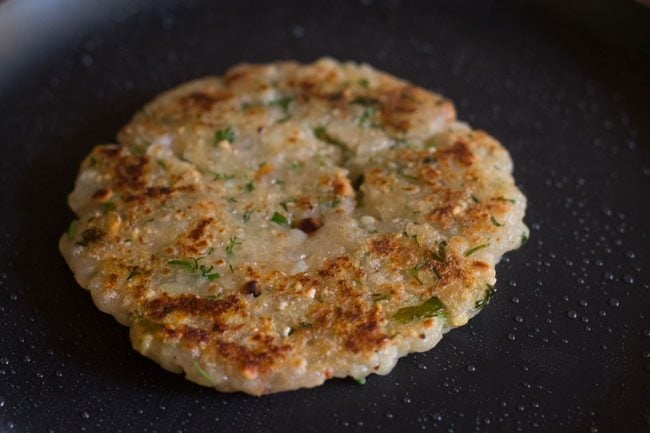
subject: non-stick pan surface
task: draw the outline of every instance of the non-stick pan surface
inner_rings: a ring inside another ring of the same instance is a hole
[[[650,219],[649,10],[630,0],[603,2],[542,2],[450,1],[274,2],[270,1],[170,2],[61,0],[53,1],[23,0],[0,3],[0,431],[35,432],[256,432],[438,431],[443,432],[650,432],[650,280],[648,223]],[[530,243],[498,265],[498,292],[492,304],[466,327],[450,332],[432,352],[407,356],[389,376],[371,376],[364,387],[351,380],[334,380],[319,388],[256,398],[240,394],[224,394],[189,383],[131,350],[126,329],[95,309],[87,292],[78,287],[57,250],[57,240],[73,216],[65,204],[81,159],[95,144],[113,141],[116,132],[142,104],[161,91],[189,79],[222,72],[237,61],[262,62],[286,58],[310,61],[322,55],[367,62],[454,99],[461,118],[496,135],[513,154],[516,179],[531,202],[526,219],[532,230]]]

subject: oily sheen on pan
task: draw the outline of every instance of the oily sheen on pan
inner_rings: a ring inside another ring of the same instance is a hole
[[[402,355],[432,349],[446,331],[462,325],[487,305],[494,292],[496,263],[505,252],[518,248],[529,236],[523,221],[527,200],[514,184],[510,155],[497,140],[458,121],[451,101],[366,65],[322,59],[310,65],[291,62],[235,66],[222,76],[193,80],[159,96],[137,113],[118,135],[118,144],[97,145],[82,163],[69,203],[77,218],[60,240],[60,249],[80,285],[89,290],[97,307],[129,327],[134,348],[170,371],[183,372],[189,380],[224,391],[241,391],[256,395],[319,385],[329,378],[350,376],[359,380],[372,373],[388,374]]]

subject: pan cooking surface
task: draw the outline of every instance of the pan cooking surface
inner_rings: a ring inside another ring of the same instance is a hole
[[[531,2],[528,10],[503,2],[362,1],[356,2],[148,2],[115,0],[99,2],[27,0],[0,4],[0,431],[35,432],[297,431],[586,432],[650,432],[650,274],[649,270],[650,168],[648,90],[650,12],[634,1],[591,3]],[[129,348],[128,330],[95,309],[87,292],[77,286],[57,250],[57,240],[73,216],[65,204],[82,157],[96,144],[112,141],[116,132],[142,104],[161,91],[195,77],[219,73],[240,61],[263,62],[290,58],[309,62],[323,55],[366,62],[453,99],[462,119],[493,134],[509,149],[515,162],[515,178],[530,201],[527,219],[532,236],[525,248],[508,256],[497,268],[498,292],[490,305],[466,327],[451,331],[433,351],[403,358],[389,376],[371,376],[363,387],[352,380],[334,380],[319,388],[255,398],[240,394],[222,394],[187,382],[180,376],[165,371]]]

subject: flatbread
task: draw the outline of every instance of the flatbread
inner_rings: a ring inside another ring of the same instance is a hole
[[[224,391],[241,391],[256,395],[319,385],[329,378],[350,376],[360,380],[372,373],[388,374],[402,355],[431,349],[449,329],[462,325],[487,305],[495,290],[495,265],[506,251],[518,248],[529,236],[523,220],[527,200],[514,184],[510,154],[493,138],[458,121],[451,101],[367,66],[324,59],[305,65],[292,62],[235,66],[223,76],[196,80],[164,93],[142,109],[118,135],[119,144],[97,145],[82,164],[69,204],[78,217],[60,240],[60,249],[80,285],[90,291],[96,306],[129,327],[134,348],[170,371],[183,372],[189,380]]]

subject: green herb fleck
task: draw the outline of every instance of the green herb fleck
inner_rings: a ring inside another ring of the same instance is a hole
[[[475,308],[481,310],[487,306],[490,302],[496,292],[496,288],[494,286],[487,284],[487,289],[485,290],[484,297],[481,299],[476,301],[475,304]]]
[[[146,152],[148,145],[149,144],[147,144],[139,146],[140,145],[133,145],[129,147],[129,149],[130,153],[134,156],[139,157],[143,156]]]
[[[390,294],[386,293],[372,293],[370,296],[372,301],[375,302],[376,302],[389,299],[390,298]]]
[[[190,260],[174,260],[168,261],[168,264],[182,267],[192,272],[199,271],[202,277],[207,279],[212,280],[220,278],[220,273],[213,273],[214,266],[208,267],[202,264],[199,264],[199,261],[202,257]]]
[[[365,385],[366,383],[366,378],[364,377],[360,377],[362,378],[353,378],[355,382],[356,382],[361,385]]]
[[[464,257],[468,257],[470,256],[476,252],[489,246],[491,244],[487,243],[485,243],[473,247],[466,251],[464,255],[466,256]]]
[[[126,280],[128,281],[137,276],[143,274],[143,272],[136,266],[130,268],[130,271],[128,275]]]
[[[180,260],[171,260],[167,262],[169,263],[168,264],[176,266],[180,266],[185,268],[189,270],[195,270],[195,263],[190,261]]]
[[[154,334],[164,329],[166,325],[160,324],[162,323],[155,322],[145,318],[142,318],[137,321],[138,325],[144,329],[147,334]]]
[[[432,257],[436,260],[442,262],[446,262],[447,256],[446,247],[447,249],[447,243],[446,241],[442,241],[438,244],[438,248],[437,252],[433,252]]]
[[[423,285],[423,283],[419,277],[419,270],[417,266],[416,267],[408,269],[407,271],[408,275],[414,279],[421,285]]]
[[[227,127],[226,129],[220,129],[215,132],[215,140],[216,144],[217,144],[225,140],[231,143],[233,143],[235,139],[235,135],[234,132],[231,127]]]
[[[372,122],[373,119],[375,115],[377,109],[373,106],[370,106],[365,109],[361,117],[359,118],[358,123],[361,126],[367,127],[370,126],[375,126]]]
[[[200,366],[198,362],[195,361],[194,364],[196,370],[206,381],[212,385],[214,385],[214,383],[212,379],[208,373]]]
[[[321,126],[321,127],[314,128],[313,132],[317,139],[340,148],[343,154],[343,158],[347,160],[351,155],[350,149],[347,144],[339,140],[332,136],[327,132],[326,128]]]
[[[244,222],[248,222],[249,221],[252,214],[253,210],[249,209],[247,209],[244,213],[242,218]]]
[[[332,207],[330,208],[335,208],[339,206],[341,202],[341,200],[339,197],[335,197],[325,202],[327,206]]]
[[[108,201],[103,203],[103,211],[106,212],[113,211],[116,209],[116,205],[112,201]]]
[[[369,83],[368,79],[364,78],[362,78],[358,80],[358,84],[363,87],[365,88],[369,88]]]
[[[528,241],[529,237],[528,233],[525,232],[521,234],[520,241],[520,247],[522,246]]]
[[[235,176],[231,174],[227,174],[219,172],[220,173],[213,173],[214,176],[214,180],[228,180],[234,178]]]
[[[517,203],[516,202],[516,200],[512,199],[510,199],[502,197],[497,197],[493,199],[495,200],[509,202],[513,204]]]
[[[499,222],[499,221],[494,218],[492,215],[490,219],[492,224],[498,227],[500,227],[504,225],[504,224]]]
[[[291,117],[291,115],[289,109],[290,105],[294,98],[292,97],[284,97],[270,102],[270,105],[274,105],[278,106],[282,109],[284,116],[283,118],[278,121],[283,122],[287,120]]]
[[[70,240],[74,239],[78,226],[78,220],[74,220],[70,222],[67,232],[67,236]]]
[[[291,164],[291,168],[294,169],[302,169],[304,166],[304,162],[300,161],[292,161]]]
[[[235,236],[230,238],[228,243],[225,248],[226,253],[228,257],[232,257],[234,253],[233,251],[235,246],[243,244],[237,239],[239,238]]]
[[[290,327],[290,329],[287,335],[291,335],[297,330],[304,329],[308,329],[312,327],[312,324],[308,322],[303,322],[305,321],[301,322],[298,325]]]
[[[289,222],[287,218],[283,215],[277,212],[275,212],[272,217],[271,220],[272,221],[279,225],[289,226]]]
[[[168,168],[165,162],[160,159],[156,159],[156,163],[164,170],[166,171]]]
[[[401,323],[407,323],[414,320],[437,316],[446,314],[446,307],[437,296],[433,296],[421,305],[412,306],[399,309],[393,317],[396,320]]]
[[[255,188],[253,181],[250,181],[245,184],[245,188],[247,192],[252,192]]]

